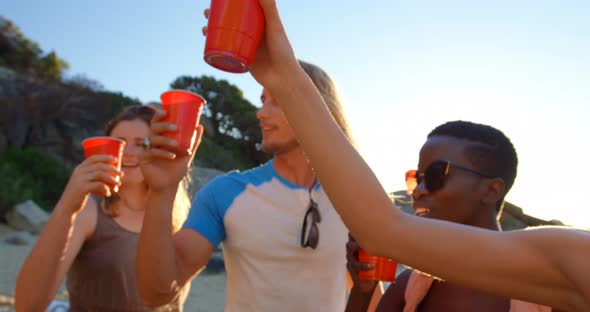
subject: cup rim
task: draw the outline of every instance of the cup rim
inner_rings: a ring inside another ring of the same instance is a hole
[[[125,145],[127,143],[123,140],[115,137],[109,136],[91,136],[93,137],[89,137],[81,141],[82,146],[86,141],[97,139],[104,139],[117,141]]]
[[[161,92],[160,98],[162,99],[162,97],[166,94],[174,92],[183,93],[199,97],[204,103],[206,103],[206,99],[202,96],[194,92],[186,90],[180,89],[172,89],[165,91],[162,94]],[[162,106],[164,104],[162,100]]]

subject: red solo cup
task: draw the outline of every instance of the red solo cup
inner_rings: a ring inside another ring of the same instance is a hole
[[[204,58],[207,63],[216,68],[231,73],[242,73],[247,72],[252,64],[258,46],[264,32],[265,24],[265,20],[263,12],[259,4],[258,0],[211,0],[210,11],[208,22]]]
[[[116,160],[110,164],[114,166],[117,170],[121,170],[121,162],[126,142],[120,139],[115,138],[106,136],[98,136],[94,137],[88,138],[82,141],[82,144],[84,151],[85,158],[95,155],[110,155],[116,158]],[[118,186],[109,184],[109,186],[112,192],[118,192]],[[118,182],[119,176],[113,175]],[[93,194],[101,194],[93,192]]]
[[[359,279],[369,280],[384,281],[394,282],[397,268],[397,263],[393,260],[382,257],[368,255],[364,250],[360,249],[358,252],[358,258],[360,262],[375,263],[375,268],[371,270],[359,270]]]
[[[177,125],[177,131],[173,132],[164,132],[160,135],[173,139],[178,143],[177,148],[169,150],[180,156],[185,156],[191,153],[197,134],[196,130],[203,107],[206,102],[202,97],[192,92],[181,90],[171,90],[161,94],[162,108],[168,113],[163,121],[173,123]]]

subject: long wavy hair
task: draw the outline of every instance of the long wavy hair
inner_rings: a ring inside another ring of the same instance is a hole
[[[310,78],[323,98],[326,105],[332,116],[343,132],[354,146],[355,142],[349,125],[347,119],[337,87],[333,80],[327,72],[318,66],[314,64],[302,60],[298,60],[299,64]]]
[[[186,219],[191,204],[188,192],[188,186],[190,182],[190,176],[187,174],[179,184],[173,206],[172,226],[174,231],[175,232],[179,230]],[[122,121],[127,121],[140,120],[144,122],[149,126],[154,115],[156,113],[150,106],[138,105],[128,107],[107,123],[105,130],[105,135],[110,136],[113,129],[117,125]],[[119,211],[112,204],[121,198],[115,193],[109,198],[103,197],[100,204],[101,210],[106,214],[114,218],[119,215]]]

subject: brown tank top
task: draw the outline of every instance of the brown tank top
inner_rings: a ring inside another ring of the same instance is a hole
[[[97,221],[95,232],[83,245],[79,253],[75,259],[67,275],[67,288],[69,293],[70,311],[181,311],[187,296],[190,283],[185,286],[178,298],[168,305],[156,308],[150,308],[142,305],[135,282],[135,264],[136,252],[139,234],[126,230],[98,208]]]

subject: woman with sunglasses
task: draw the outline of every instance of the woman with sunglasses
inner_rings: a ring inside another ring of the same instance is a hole
[[[453,283],[502,296],[539,303],[569,311],[590,311],[590,267],[587,262],[590,251],[590,234],[584,231],[562,228],[544,228],[522,231],[497,232],[454,223],[408,215],[396,208],[367,164],[339,129],[326,109],[318,92],[299,66],[281,22],[275,0],[259,0],[266,19],[265,37],[257,52],[256,59],[251,69],[252,76],[275,96],[332,202],[350,231],[368,253],[390,258]],[[505,255],[503,259],[498,259],[499,255]]]
[[[149,134],[149,125],[155,111],[147,106],[132,106],[121,113],[107,124],[105,134],[126,141],[120,172],[107,163],[112,160],[110,156],[97,155],[87,158],[74,169],[65,189],[40,237],[25,261],[18,276],[16,285],[15,306],[17,311],[43,311],[53,299],[65,276],[71,311],[153,311],[142,304],[137,291],[135,277],[135,257],[139,234],[142,227],[148,191],[139,163],[144,150],[141,144]],[[185,183],[181,183],[178,188],[174,209],[173,228],[177,231],[186,217],[190,203]],[[169,311],[181,311],[189,289],[188,285],[175,301],[158,309]],[[120,186],[117,193],[112,192],[107,184]],[[119,179],[110,176],[115,174]],[[89,193],[102,194],[97,196]]]
[[[504,202],[504,198],[515,180],[517,169],[517,154],[510,140],[500,131],[490,126],[463,121],[452,121],[439,126],[430,132],[425,143],[420,150],[418,170],[411,170],[406,173],[406,182],[410,187],[407,192],[412,195],[415,214],[422,217],[448,221],[495,231],[500,230],[499,219]],[[549,307],[486,293],[461,286],[456,283],[439,280],[416,270],[407,270],[400,274],[382,297],[377,311],[394,311],[415,312],[419,307],[421,311],[509,311],[513,312],[526,311],[552,311]],[[355,286],[348,302],[347,311],[363,311],[377,282],[355,279]],[[367,264],[358,261],[356,256],[359,246],[354,240],[347,244],[348,267],[352,276],[358,276],[358,271],[366,269]]]

